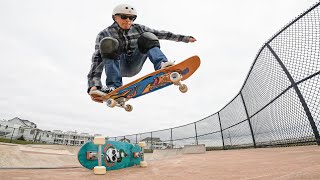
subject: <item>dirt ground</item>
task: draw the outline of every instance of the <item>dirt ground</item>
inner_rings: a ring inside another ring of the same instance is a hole
[[[299,147],[265,148],[218,151],[207,152],[204,154],[183,154],[168,158],[159,160],[152,160],[148,161],[148,167],[145,168],[135,167],[112,171],[108,171],[105,175],[94,175],[92,171],[82,168],[42,169],[0,169],[0,179],[9,180],[50,179],[88,179],[92,180],[99,179],[126,179],[124,180],[137,179],[147,180],[184,179],[182,180],[195,179],[199,180],[206,179],[295,179],[320,179],[320,146],[301,146]]]

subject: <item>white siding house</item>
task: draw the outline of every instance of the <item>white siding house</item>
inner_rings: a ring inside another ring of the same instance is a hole
[[[77,131],[72,131],[64,132],[60,130],[49,131],[45,130],[38,129],[36,124],[28,120],[24,120],[17,117],[9,120],[0,120],[0,137],[8,139],[17,139],[22,138],[27,141],[38,142],[50,144],[59,144],[76,146],[80,146],[88,141],[93,140],[94,136],[101,136],[100,134],[96,134],[93,136],[86,133],[77,133]]]

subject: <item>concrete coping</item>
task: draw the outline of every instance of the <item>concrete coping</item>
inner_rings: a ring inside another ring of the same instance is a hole
[[[206,152],[206,148],[204,144],[200,144],[198,145],[185,145],[182,150],[182,153],[185,154],[204,154]]]

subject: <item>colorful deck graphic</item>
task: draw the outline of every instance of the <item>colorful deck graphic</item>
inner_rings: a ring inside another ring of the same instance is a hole
[[[174,83],[170,79],[170,75],[173,73],[174,80],[177,85],[179,85],[179,90],[184,93],[187,92],[187,86],[180,82],[187,79],[199,68],[200,64],[200,58],[197,56],[193,56],[179,63],[169,67],[155,71],[134,81],[116,89],[110,93],[103,96],[102,99],[106,102],[109,107],[113,107],[117,106],[120,107],[125,108],[126,111],[132,111],[132,106],[125,103],[128,101],[128,100],[142,96],[158,90],[171,85]],[[181,78],[176,76],[181,76]]]
[[[136,152],[140,152],[141,148],[140,149],[139,145],[134,145],[127,143],[115,141],[106,141],[106,142],[102,147],[102,166],[105,166],[107,170],[114,170],[129,167],[136,165],[139,165],[141,161],[141,157],[134,157],[134,153]],[[78,153],[78,159],[81,165],[85,167],[85,168],[92,169],[96,166],[98,166],[98,160],[95,158],[91,158],[90,154],[99,152],[98,151],[98,146],[93,143],[92,141],[88,142],[82,146]]]
[[[149,93],[160,89],[173,84],[170,80],[170,75],[171,71],[166,71],[168,72],[160,72],[157,74],[153,76],[149,76],[142,79],[134,84],[119,91],[115,94],[110,97],[115,99],[120,97],[124,97],[128,99],[135,98]],[[188,67],[183,70],[177,70],[176,68],[175,72],[179,72],[183,75],[187,74],[189,71]]]

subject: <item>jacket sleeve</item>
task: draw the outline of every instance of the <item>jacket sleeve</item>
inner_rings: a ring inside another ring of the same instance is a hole
[[[95,50],[92,56],[91,65],[91,66],[88,76],[87,74],[88,84],[88,88],[87,92],[89,93],[91,87],[95,86],[100,87],[102,87],[101,78],[101,77],[103,70],[103,63],[100,52],[99,48],[101,39],[105,38],[104,37],[103,33],[99,33],[96,39],[95,44]]]
[[[146,32],[150,32],[156,35],[159,39],[163,39],[179,42],[183,42],[188,43],[191,36],[187,36],[178,34],[175,34],[171,32],[162,30],[158,30],[152,29],[148,27],[141,25],[142,29]]]

